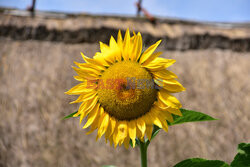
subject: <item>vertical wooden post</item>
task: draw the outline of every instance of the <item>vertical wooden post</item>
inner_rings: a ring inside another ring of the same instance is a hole
[[[35,14],[35,8],[36,0],[32,0],[32,6],[30,8],[31,14],[33,18]]]
[[[139,17],[141,12],[141,8],[142,0],[139,0],[137,4],[137,17]]]

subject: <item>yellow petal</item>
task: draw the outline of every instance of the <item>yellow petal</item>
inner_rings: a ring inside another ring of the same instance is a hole
[[[109,45],[111,49],[117,47],[117,44],[113,36],[111,36],[109,43]]]
[[[93,64],[97,66],[103,66],[101,63],[94,59],[89,58],[86,56],[81,52],[82,57],[86,63]]]
[[[169,94],[168,91],[167,91],[163,89],[162,88],[159,92],[158,90],[158,97],[162,103],[163,103],[168,106],[175,108],[181,108],[182,106],[178,99],[172,95]]]
[[[86,63],[79,63],[75,61],[74,60],[74,64],[75,64],[79,67],[80,67],[85,64],[88,64]]]
[[[105,140],[107,144],[107,140],[109,139],[113,132],[112,128],[112,124],[111,123],[112,117],[109,116],[109,122],[105,135]]]
[[[122,57],[121,53],[121,49],[117,43],[116,42],[114,38],[112,37],[114,36],[111,36],[110,43],[110,47],[112,51],[113,57],[114,55],[113,64],[117,59],[117,61],[121,61],[121,55]]]
[[[158,41],[154,44],[149,47],[142,55],[140,58],[139,63],[141,64],[145,62],[146,60],[150,59],[150,58],[155,50],[161,42],[161,40]]]
[[[76,72],[77,74],[83,78],[88,79],[86,80],[90,79],[88,80],[98,79],[99,77],[99,75],[92,73],[87,72],[84,70],[74,67],[72,67]]]
[[[137,43],[137,40],[136,42],[137,38],[138,37],[134,36],[132,38],[131,36],[130,42],[131,50],[129,54],[130,55],[128,55],[130,60],[133,61],[135,60],[135,52],[137,45],[136,47]]]
[[[132,45],[134,45],[135,40],[135,36],[132,36],[130,39],[131,46]]]
[[[87,82],[87,80],[82,77],[81,77],[77,75],[78,76],[73,76],[75,80],[83,82]]]
[[[105,134],[105,143],[107,143],[109,139],[110,131],[110,123]]]
[[[162,53],[163,52],[155,52],[157,53],[153,53],[143,64],[145,66],[150,64],[155,58],[159,57]]]
[[[152,62],[147,65],[142,64],[142,66],[148,69],[153,72],[154,71],[159,71],[167,68],[176,62],[176,60],[170,59],[161,58],[157,57],[159,58],[155,58]]]
[[[129,135],[132,141],[133,145],[134,148],[135,146],[135,144],[136,140],[135,142],[136,136],[136,122],[135,121],[132,121],[128,122],[128,125]]]
[[[101,121],[100,127],[99,127],[97,136],[98,136],[99,139],[107,130],[109,123],[109,115],[105,113],[102,115],[104,115],[103,119]]]
[[[113,136],[112,136],[110,137],[109,138],[111,148],[112,147],[113,143],[114,145]]]
[[[99,114],[98,114],[94,120],[91,126],[90,131],[89,131],[86,133],[87,135],[91,133],[98,128],[98,125],[100,117]]]
[[[92,109],[96,106],[98,99],[97,95],[93,100],[90,100],[85,103],[82,103],[84,104],[80,106],[78,112],[79,112],[81,113],[80,118],[80,123],[82,122],[83,118],[87,116]]]
[[[112,138],[114,145],[115,149],[116,148],[119,142],[118,138],[117,140],[118,132],[118,127],[117,125],[116,127],[113,134],[110,138]],[[118,126],[119,122],[117,122],[117,124]]]
[[[151,140],[152,135],[153,127],[152,125],[147,125],[146,128],[146,134],[148,139]]]
[[[137,61],[139,59],[142,49],[142,40],[141,35],[142,34],[138,33],[139,34],[134,36],[135,38],[133,46],[131,53],[130,59],[133,61]]]
[[[130,52],[131,54],[130,41],[130,34],[129,29],[127,29],[125,35],[123,45],[123,59],[125,60],[129,60]]]
[[[73,62],[80,68],[89,68],[93,69],[97,71],[105,70],[106,68],[103,66],[99,66],[98,64],[98,66],[94,64],[84,63]]]
[[[162,126],[161,122],[157,116],[157,115],[154,114],[154,110],[156,110],[152,108],[150,112],[147,114],[151,115],[151,119],[153,120],[153,124],[154,124],[160,128],[162,128]]]
[[[111,64],[115,63],[116,61],[117,58],[118,60],[122,58],[118,58],[121,57],[121,52],[119,47],[117,47],[119,46],[115,47],[112,49],[111,49],[105,53],[105,60]]]
[[[101,75],[101,70],[106,68],[104,68],[104,67],[100,69],[101,68],[97,68],[101,66],[96,66],[92,64],[82,63],[74,62],[80,69],[88,73],[89,71],[89,73],[93,73],[97,75]]]
[[[164,80],[156,79],[158,80],[154,79],[155,83],[159,86],[172,93],[175,93],[180,92],[185,90],[185,89],[179,82],[174,79]]]
[[[117,37],[117,43],[122,50],[123,47],[123,41],[121,31],[119,29]]]
[[[79,96],[77,100],[70,102],[70,104],[83,102],[84,101],[92,100],[96,95],[98,93],[94,90],[92,90],[92,91],[84,93]]]
[[[162,112],[162,113],[169,122],[173,122],[173,120],[174,122],[173,117],[169,112],[166,111]]]
[[[116,139],[118,142],[118,143],[122,144],[124,140],[127,136],[128,134],[127,127],[127,123],[124,121],[120,121],[122,122],[118,122],[118,124],[117,131],[118,129],[117,133],[118,131],[116,138]]]
[[[182,116],[182,114],[180,110],[180,109],[173,108],[169,107],[166,111],[167,111],[173,114],[180,116]]]
[[[137,37],[137,46],[135,52],[135,59],[137,62],[139,58],[140,58],[142,50],[142,39],[141,34],[142,33],[138,32]]]
[[[126,137],[124,141],[124,145],[127,150],[129,147],[130,138],[128,137]]]
[[[142,136],[144,136],[145,135],[146,125],[144,121],[145,120],[143,120],[139,118],[138,120],[137,118],[137,126],[141,132]]]
[[[180,108],[175,108],[168,106],[162,102],[162,101],[158,99],[158,101],[159,102],[155,103],[155,107],[156,107],[160,110],[166,112],[170,112],[172,114],[179,115],[177,116],[182,116],[182,114],[180,110],[178,109]]]
[[[88,107],[89,109],[89,105],[93,103],[93,100],[88,100],[90,101],[86,101],[82,102],[76,114],[73,115],[73,117],[77,117],[85,112]],[[83,115],[82,118],[83,116],[82,120],[85,116]],[[80,122],[81,124],[81,121]]]
[[[152,72],[152,73],[156,79],[160,79],[164,80],[176,78],[178,77],[172,72],[168,70],[164,69],[160,71]]]
[[[110,135],[112,135],[114,132],[116,125],[116,120],[115,119],[111,117],[110,119],[111,129]]]
[[[81,66],[80,68],[83,73],[90,73],[96,76],[100,76],[102,74],[100,70],[97,70],[93,68],[85,67]]]
[[[101,132],[102,131],[105,129],[101,129],[100,131],[100,127],[106,114],[104,112],[103,114],[99,114],[99,118],[98,127],[98,132],[96,137],[96,141],[102,136],[99,136]]]
[[[149,111],[148,113],[144,114],[141,118],[145,121],[146,125],[153,125],[153,122],[151,118],[152,115],[151,115]]]
[[[95,61],[103,65],[99,67],[102,67],[103,69],[101,70],[105,71],[103,70],[107,70],[105,69],[111,65],[111,63],[107,61],[107,57],[106,56],[105,57],[106,53],[96,52],[94,57],[93,57]]]
[[[84,83],[81,83],[75,86],[66,92],[64,93],[70,95],[76,95],[84,93],[82,92],[87,92],[91,90],[87,89],[86,90],[87,84],[87,82],[82,82]]]
[[[93,108],[93,111],[92,109],[88,116],[88,119],[86,123],[83,127],[83,129],[87,128],[88,127],[93,123],[96,118],[97,114],[98,116],[99,107],[100,105],[99,104],[97,105]]]
[[[153,114],[158,115],[159,120],[161,120],[161,119],[165,121],[166,120],[170,121],[168,122],[173,122],[173,118],[171,114],[172,113],[170,113],[167,111],[158,110],[157,108],[153,107],[155,109],[151,112],[153,112]]]
[[[104,68],[110,65],[105,61],[103,56],[99,54],[102,54],[99,52],[96,53],[94,57],[94,59],[89,58],[86,56],[81,52],[81,54],[85,62],[92,65],[96,66],[95,68],[101,69],[104,70],[107,68]]]
[[[100,44],[100,49],[102,53],[104,53],[109,50],[109,46],[103,43],[104,42],[99,42]]]
[[[163,130],[166,132],[168,132],[168,125],[166,120],[161,118],[160,118],[162,125]]]
[[[136,128],[136,134],[138,139],[142,141],[144,141],[144,136],[142,136],[142,134],[140,130],[138,129],[140,128]]]

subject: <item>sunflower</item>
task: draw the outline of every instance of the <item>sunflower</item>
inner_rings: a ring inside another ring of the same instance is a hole
[[[170,59],[160,58],[161,52],[154,52],[162,40],[157,42],[142,52],[142,38],[140,32],[136,34],[133,32],[132,38],[128,28],[123,39],[120,31],[118,32],[117,41],[111,36],[108,46],[100,41],[100,52],[97,52],[93,58],[89,58],[82,53],[83,58],[86,63],[74,63],[80,68],[72,67],[78,75],[73,77],[81,83],[68,90],[65,94],[74,95],[79,95],[78,99],[70,103],[81,103],[77,112],[74,117],[80,116],[80,124],[85,117],[87,117],[86,122],[82,129],[90,127],[90,131],[87,134],[91,133],[97,129],[97,139],[101,138],[104,134],[106,141],[109,140],[111,145],[115,146],[124,144],[127,149],[131,139],[134,148],[137,138],[143,141],[146,135],[150,141],[154,124],[168,132],[168,126],[167,121],[172,122],[173,120],[172,114],[181,116],[180,108],[181,104],[171,93],[181,92],[186,89],[176,80],[177,76],[173,73],[165,68],[170,67],[176,60]]]

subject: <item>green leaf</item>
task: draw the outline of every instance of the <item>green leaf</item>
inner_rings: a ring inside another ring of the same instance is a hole
[[[183,116],[181,116],[173,115],[174,121],[175,122],[170,123],[169,121],[168,124],[169,126],[179,124],[190,122],[207,121],[218,120],[208,115],[204,114],[203,113],[191,110],[189,110],[181,108],[180,110],[181,110]],[[154,125],[154,130],[153,128],[151,140],[153,140],[155,137],[159,132],[161,128],[157,127],[159,126]]]
[[[154,125],[154,126],[151,138],[152,141],[154,137],[158,134],[161,129],[162,128],[157,127],[159,126]]]
[[[103,166],[101,167],[115,167],[117,166],[109,165],[105,165]]]
[[[77,111],[75,112],[70,114],[64,117],[63,120],[73,117],[73,115],[77,113]]]
[[[229,167],[229,165],[222,161],[216,160],[209,160],[198,158],[190,158],[192,159],[188,159],[180,162],[173,167]]]
[[[238,145],[238,153],[235,157],[232,163],[231,164],[232,167],[250,167],[250,143],[242,143]]]
[[[169,125],[173,125],[185,123],[190,122],[207,121],[218,120],[210,116],[203,113],[191,110],[189,110],[181,108],[180,111],[181,111],[183,116],[181,116],[173,115],[174,121],[175,122],[169,123]]]

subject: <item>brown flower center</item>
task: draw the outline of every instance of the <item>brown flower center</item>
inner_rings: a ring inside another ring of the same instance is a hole
[[[98,82],[98,95],[100,104],[104,107],[105,112],[119,120],[132,120],[142,116],[150,110],[157,97],[157,90],[153,87],[155,86],[150,73],[146,69],[142,67],[136,62],[127,61],[123,61],[114,64],[105,70],[103,74]]]

